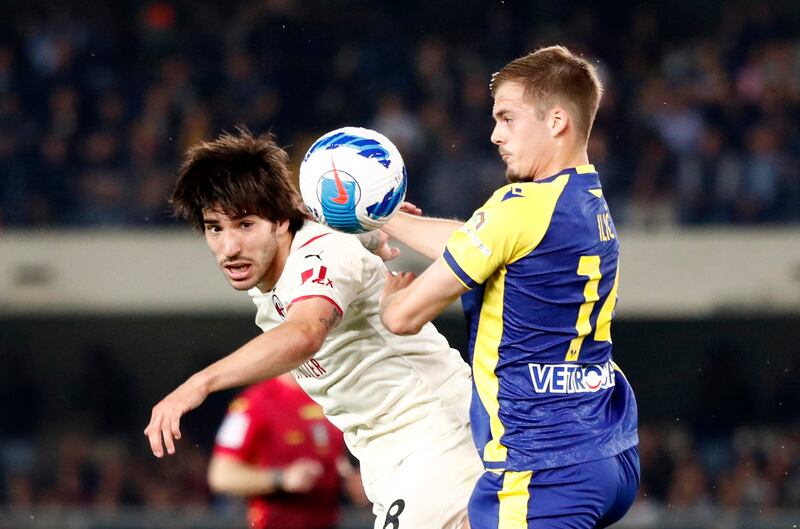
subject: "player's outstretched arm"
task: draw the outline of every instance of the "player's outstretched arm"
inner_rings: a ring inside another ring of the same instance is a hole
[[[366,249],[387,261],[395,258],[401,253],[398,248],[390,246],[389,240],[390,236],[406,244],[419,253],[433,260],[441,254],[451,233],[463,224],[459,221],[429,218],[422,217],[422,210],[410,202],[403,202],[393,220],[396,219],[395,224],[378,230],[355,235]],[[412,221],[402,218],[404,214],[417,220]]]
[[[437,259],[416,280],[413,273],[387,274],[386,283],[382,293],[380,302],[381,318],[387,329],[395,334],[408,335],[418,333],[424,324],[432,320],[468,289],[456,278],[442,259]]]
[[[386,224],[381,229],[391,237],[401,242],[422,255],[432,260],[437,259],[443,252],[450,236],[454,231],[463,225],[462,221],[425,217],[421,217],[421,211],[410,203],[404,203],[399,212]]]
[[[342,316],[338,309],[324,298],[309,298],[292,305],[289,309],[286,321],[278,327],[258,336],[237,350],[195,374],[161,401],[153,408],[150,421],[144,431],[149,440],[151,449],[156,457],[163,457],[165,446],[167,454],[175,454],[175,439],[180,439],[180,419],[184,414],[200,405],[210,393],[275,377],[295,368],[311,358],[319,349],[330,331],[338,325]]]
[[[272,494],[277,492],[304,493],[311,491],[323,473],[323,465],[318,461],[307,458],[301,458],[282,468],[263,468],[230,456],[222,454],[216,454],[210,459],[208,474],[208,482],[210,490],[214,493],[249,497],[250,496]]]

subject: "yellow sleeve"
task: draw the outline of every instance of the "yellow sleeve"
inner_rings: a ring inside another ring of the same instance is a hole
[[[487,280],[496,270],[525,256],[539,244],[547,231],[556,204],[570,176],[565,175],[550,182],[510,184],[501,188],[459,229],[455,231],[448,241],[443,258],[457,278],[468,288],[473,288]]]

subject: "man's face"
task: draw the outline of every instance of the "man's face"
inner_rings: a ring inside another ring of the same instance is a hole
[[[278,249],[278,225],[256,215],[250,215],[238,217],[231,217],[216,210],[204,209],[203,214],[205,238],[221,269],[233,288],[240,290],[247,290],[260,284],[267,274],[271,267]]]
[[[539,114],[533,104],[526,98],[522,83],[508,81],[497,87],[494,98],[493,115],[495,125],[491,138],[492,143],[498,146],[499,152],[506,165],[506,177],[509,182],[529,181],[538,175],[538,171],[547,161],[545,155],[551,144],[551,135],[543,115]]]

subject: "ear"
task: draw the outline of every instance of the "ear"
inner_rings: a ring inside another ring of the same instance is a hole
[[[549,111],[547,122],[551,137],[555,138],[564,133],[570,121],[570,116],[563,108],[555,107]]]
[[[274,223],[276,234],[281,235],[287,233],[289,228],[289,224],[290,224],[288,219],[280,221]]]

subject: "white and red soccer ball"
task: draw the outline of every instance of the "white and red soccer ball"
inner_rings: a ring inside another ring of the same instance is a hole
[[[302,197],[307,207],[316,220],[338,230],[350,233],[361,233],[378,229],[390,219],[404,200],[407,186],[407,174],[401,155],[393,143],[381,134],[373,130],[355,127],[345,127],[327,133],[314,142],[304,157],[300,169],[299,184]]]

